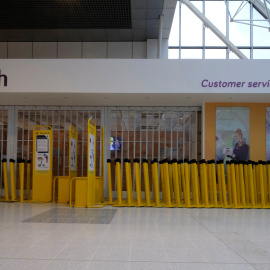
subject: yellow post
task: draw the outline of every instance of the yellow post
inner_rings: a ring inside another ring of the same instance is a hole
[[[234,207],[238,207],[237,196],[236,184],[235,177],[235,168],[234,163],[235,162],[231,161],[231,177],[232,191],[233,203]]]
[[[227,181],[228,193],[228,197],[229,205],[232,205],[233,204],[232,197],[232,191],[231,176],[231,165],[230,161],[226,161],[227,177]]]
[[[168,162],[166,159],[164,162],[164,174],[165,182],[166,198],[166,207],[171,207],[171,197],[170,190],[169,175],[169,171]]]
[[[227,194],[226,189],[225,176],[225,172],[224,163],[222,163],[224,162],[220,163],[220,167],[221,179],[222,195],[223,194],[222,198],[223,200],[223,207],[226,208],[228,207]]]
[[[235,170],[235,180],[236,184],[237,200],[239,206],[240,204],[240,186],[239,181],[240,183],[239,170],[239,162],[237,161],[234,162]]]
[[[269,202],[270,200],[270,162],[268,159],[267,164],[267,176],[268,184],[268,188]]]
[[[222,205],[223,203],[222,185],[221,182],[221,163],[222,165],[223,161],[217,161],[217,172],[218,188],[218,192],[219,204]]]
[[[120,159],[118,158],[114,161],[116,162],[116,166],[115,168],[116,172],[117,188],[117,196],[118,201],[117,205],[122,205],[122,187],[121,170]]]
[[[143,169],[144,177],[145,189],[146,205],[147,206],[151,206],[150,189],[149,176],[148,161],[147,159],[143,159]]]
[[[208,189],[207,170],[206,165],[206,161],[204,159],[200,161],[200,170],[201,178],[202,194],[203,202],[205,205],[205,207],[209,207]]]
[[[253,176],[253,182],[254,192],[255,202],[256,206],[258,202],[259,202],[257,189],[257,183],[258,179],[257,178],[256,172],[257,168],[256,170],[257,165],[256,162],[251,163],[253,164],[252,170]]]
[[[158,173],[158,164],[156,159],[155,159],[151,162],[152,166],[152,177],[153,185],[154,197],[156,205],[154,206],[159,207],[162,205],[160,205],[159,190]]]
[[[174,187],[174,191],[176,206],[179,207],[181,206],[180,194],[179,183],[178,169],[177,164],[177,160],[175,159],[173,160],[172,161],[172,167],[173,179]]]
[[[217,193],[216,178],[216,173],[215,162],[213,159],[211,163],[212,180],[213,196],[214,202],[213,200],[214,204],[214,207],[218,207],[217,200]]]
[[[246,205],[249,205],[250,201],[249,192],[249,188],[248,173],[248,164],[247,162],[243,162],[244,166],[243,164],[244,170],[244,179],[245,191],[246,201]]]
[[[127,193],[128,206],[132,206],[133,204],[133,196],[132,183],[131,174],[130,165],[130,161],[129,159],[125,159],[125,163],[126,177]]]
[[[260,174],[259,169],[258,162],[255,162],[255,167],[256,183],[257,198],[257,202],[260,203],[261,203],[260,190]]]
[[[212,160],[209,160],[207,163],[207,168],[208,184],[209,194],[210,204],[213,205],[214,205],[213,187],[213,183],[212,176],[213,176],[212,171]]]
[[[265,196],[264,185],[263,172],[262,161],[259,161],[258,167],[259,171],[259,175],[260,189],[260,190],[261,206],[264,207],[265,207]]]
[[[11,191],[11,199],[12,201],[16,201],[16,189],[15,174],[15,165],[14,167],[15,160],[11,159],[10,160],[10,175]]]
[[[31,198],[31,193],[30,189],[31,185],[31,160],[28,160],[27,163],[27,199],[30,200]]]
[[[197,165],[195,158],[193,161],[192,159],[190,163],[192,174],[193,181],[192,179],[193,185],[192,195],[193,197],[193,202],[194,206],[199,207],[200,207],[199,200],[198,180]]]
[[[139,165],[139,161],[138,159],[134,159],[135,175],[136,190],[137,196],[137,205],[135,206],[143,206],[142,201],[141,186],[140,169]]]
[[[107,159],[107,166],[108,180],[108,184],[109,200],[109,204],[113,204],[112,195],[112,186],[111,171],[111,160],[109,159]]]
[[[5,195],[5,201],[9,201],[9,197],[8,182],[7,164],[7,159],[2,159],[3,176],[4,183]]]
[[[129,175],[130,189],[131,193],[130,191],[131,195],[130,193],[132,204],[134,207],[134,203],[133,200],[134,202],[133,195],[133,184],[132,177],[130,159],[128,159],[128,165]]]
[[[185,183],[185,194],[186,192],[185,197],[186,195],[185,202],[185,206],[187,207],[191,207],[190,196],[190,176],[188,160],[185,159],[184,162],[184,167]]]
[[[168,161],[168,165],[169,177],[170,191],[171,199],[172,203],[174,199],[174,189],[173,191],[174,187],[173,184],[172,169],[172,162],[170,161]]]
[[[183,196],[184,200],[183,198],[184,205],[187,205],[187,196],[186,183],[185,170],[183,160],[178,161],[180,162],[180,167],[181,179],[183,194]]]
[[[180,203],[182,207],[182,201],[183,193],[182,195],[183,185],[183,180],[181,170],[181,163],[183,163],[182,161],[178,160],[177,163],[178,178],[179,188]]]
[[[249,190],[250,194],[249,192],[251,204],[252,209],[253,208],[255,208],[256,204],[255,200],[255,196],[254,185],[253,176],[252,161],[248,161],[248,176]]]
[[[243,168],[243,163],[241,162],[239,162],[239,176],[240,192],[241,202],[243,207],[246,207],[245,189],[244,179]]]
[[[162,197],[162,201],[165,202],[166,200],[166,192],[165,185],[164,170],[164,162],[163,160],[159,162],[160,166],[160,179],[161,183]]]
[[[20,187],[20,202],[23,202],[24,200],[24,170],[25,160],[21,160],[19,163],[19,171]]]
[[[267,178],[266,163],[265,161],[262,162],[263,170],[263,175],[264,183],[265,199],[265,203],[267,204],[269,203],[268,194],[268,189]]]

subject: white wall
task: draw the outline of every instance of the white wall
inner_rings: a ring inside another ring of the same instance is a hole
[[[0,59],[74,59],[107,59],[105,58],[114,59],[147,59],[147,52],[151,54],[151,47],[149,50],[146,42],[0,42]]]

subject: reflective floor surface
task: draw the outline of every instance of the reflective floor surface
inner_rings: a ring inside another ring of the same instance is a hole
[[[99,270],[103,269],[118,270],[137,270],[141,269],[158,270],[177,269],[200,270],[270,270],[270,210],[265,209],[202,209],[166,208],[115,208],[108,206],[102,209],[88,209],[70,208],[62,204],[49,204],[7,203],[0,202],[0,269],[11,270],[42,270]]]

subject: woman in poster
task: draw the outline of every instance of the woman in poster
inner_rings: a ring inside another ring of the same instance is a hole
[[[231,155],[226,155],[236,161],[246,161],[248,158],[248,152],[249,148],[247,144],[244,141],[242,137],[243,137],[242,130],[239,128],[235,130],[234,136],[234,140],[238,141],[237,142],[234,147],[233,152]]]

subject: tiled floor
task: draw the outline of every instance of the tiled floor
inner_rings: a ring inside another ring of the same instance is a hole
[[[107,207],[103,209],[75,209],[59,204],[0,203],[0,269],[11,270],[34,270],[38,269],[53,270],[98,270],[102,269],[133,270],[145,269],[154,270],[180,269],[197,270],[249,270],[253,269],[262,270],[270,270],[270,210],[256,209],[257,210],[209,209],[153,208],[117,208]]]

